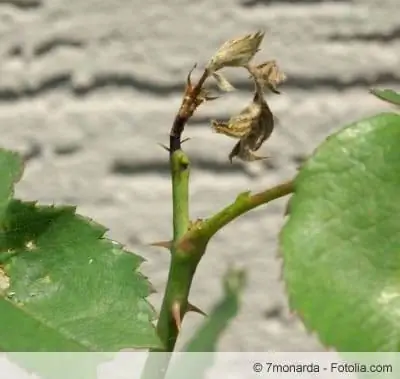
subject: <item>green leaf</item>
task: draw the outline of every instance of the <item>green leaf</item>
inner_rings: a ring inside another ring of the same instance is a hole
[[[400,106],[400,93],[398,93],[392,90],[388,89],[381,90],[379,89],[371,89],[371,93],[382,100],[386,101],[392,104]]]
[[[0,350],[7,351],[116,351],[123,348],[159,348],[161,344],[152,325],[154,310],[146,300],[151,290],[149,282],[137,270],[144,259],[126,251],[116,242],[103,238],[106,229],[90,220],[76,214],[73,207],[38,206],[34,203],[12,200],[13,184],[21,175],[22,163],[15,154],[0,149],[0,255],[0,324]]]
[[[280,235],[280,246],[284,260],[284,279],[286,283],[291,308],[296,310],[308,328],[317,332],[322,342],[341,351],[353,352],[400,351],[400,147],[400,114],[384,113],[352,124],[326,140],[303,166],[295,180],[295,191],[290,203],[289,218]]]
[[[160,346],[152,325],[153,311],[145,299],[150,293],[150,286],[144,277],[137,271],[143,259],[136,255],[128,253],[119,245],[113,241],[102,238],[105,228],[76,214],[74,208],[68,207],[36,206],[32,203],[25,203],[15,200],[9,204],[6,215],[7,231],[0,236],[0,251],[10,251],[14,254],[3,261],[3,269],[10,279],[10,285],[0,302],[0,321],[10,327],[0,329],[0,349],[10,351],[114,351],[129,347],[143,348]]]

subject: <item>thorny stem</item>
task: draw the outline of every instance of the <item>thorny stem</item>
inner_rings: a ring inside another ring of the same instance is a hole
[[[200,243],[203,244],[207,244],[211,237],[229,223],[240,216],[253,209],[294,192],[294,181],[291,180],[261,192],[251,195],[247,193],[240,194],[233,203],[227,206],[208,219],[204,220],[198,227],[190,231],[179,241],[178,245],[187,249]]]
[[[196,107],[196,101],[207,78],[209,74],[205,69],[196,86],[192,87],[190,83],[190,75],[192,71],[189,74],[187,82],[187,86],[182,102],[181,106],[175,118],[171,129],[170,136],[170,152],[171,156],[176,150],[181,150],[181,137],[185,126],[187,122],[192,115]]]
[[[170,133],[170,144],[169,148],[173,198],[173,239],[170,247],[171,253],[171,259],[168,278],[159,319],[157,325],[157,332],[164,346],[163,350],[152,349],[151,353],[164,352],[156,354],[149,354],[141,379],[160,379],[165,376],[178,336],[182,320],[189,307],[188,298],[193,278],[199,262],[204,254],[208,242],[215,233],[231,221],[252,209],[293,192],[294,186],[292,181],[277,186],[254,195],[247,193],[239,195],[236,201],[208,219],[191,226],[189,219],[189,159],[181,148],[181,140],[185,125],[201,102],[199,98],[203,85],[209,74],[206,69],[194,88],[190,82],[190,72],[188,78],[187,85],[181,106],[174,120]]]
[[[204,83],[209,74],[205,70],[196,86],[192,87],[190,83],[190,71],[187,85],[181,106],[176,116],[170,132],[170,144],[169,148],[170,158],[170,169],[172,181],[173,213],[173,238],[171,246],[171,259],[168,278],[157,326],[157,332],[164,346],[163,350],[152,350],[150,355],[146,362],[142,377],[144,379],[163,378],[166,373],[178,336],[182,320],[189,307],[188,298],[193,278],[198,264],[206,248],[199,245],[191,254],[176,247],[176,243],[189,231],[189,177],[190,163],[188,158],[181,148],[181,140],[185,125],[199,104],[198,98]]]

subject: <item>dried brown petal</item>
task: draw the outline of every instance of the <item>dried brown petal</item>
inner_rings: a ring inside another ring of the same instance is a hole
[[[250,113],[246,113],[244,114],[240,114],[231,118],[228,122],[223,122],[212,120],[212,129],[217,133],[223,134],[230,137],[236,138],[240,138],[244,136],[251,130],[254,119],[257,115],[254,116]]]
[[[261,146],[271,135],[273,131],[274,127],[274,117],[268,106],[265,100],[261,105],[259,115],[252,125],[250,132],[245,137],[246,143],[252,151],[258,150]]]
[[[213,76],[217,83],[219,89],[220,89],[225,92],[231,92],[235,90],[235,88],[222,74],[218,73],[213,73]]]
[[[287,76],[279,69],[275,60],[270,60],[272,61],[267,61],[251,69],[252,73],[257,80],[261,82],[261,84],[267,86],[271,91],[275,93],[280,94],[281,93],[277,90],[277,86],[286,80]]]
[[[264,99],[261,86],[259,82],[255,80],[256,91],[254,95],[252,106],[257,112],[251,120],[250,124],[246,133],[242,135],[240,140],[234,147],[229,156],[230,162],[236,156],[245,161],[251,161],[263,159],[267,157],[260,157],[254,154],[270,136],[272,134],[274,127],[274,117],[268,105]]]
[[[249,133],[253,126],[253,123],[256,122],[260,115],[261,108],[259,102],[254,100],[247,106],[238,114],[231,117],[228,122],[221,122],[212,120],[212,128],[215,132],[229,136],[229,137],[240,138],[244,136]]]
[[[267,157],[261,157],[254,154],[271,135],[274,128],[274,117],[267,103],[264,98],[263,90],[263,86],[261,82],[256,76],[255,72],[249,69],[255,85],[255,91],[252,102],[237,115],[230,118],[228,122],[212,121],[212,127],[214,131],[231,137],[241,139],[236,144],[229,155],[230,162],[236,156],[245,161],[251,161],[263,159]]]
[[[216,52],[209,62],[206,68],[210,74],[215,72],[224,67],[235,67],[247,65],[254,56],[259,51],[259,47],[264,37],[264,32],[258,31],[256,33],[250,34],[240,38],[230,40],[224,43]]]
[[[226,122],[222,122],[214,120],[211,120],[212,126],[212,128],[216,133],[223,134],[230,137],[236,138],[240,138],[244,136],[248,131],[248,126],[244,124],[240,126],[239,125],[233,126],[235,127],[230,126],[230,124]]]

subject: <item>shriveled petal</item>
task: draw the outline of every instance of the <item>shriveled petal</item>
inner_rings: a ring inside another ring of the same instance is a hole
[[[263,63],[253,68],[252,67],[252,72],[256,79],[260,81],[262,85],[266,86],[273,92],[278,94],[280,93],[277,88],[279,84],[285,81],[287,77],[285,73],[279,69],[275,60],[271,60]]]
[[[220,122],[213,120],[212,121],[212,128],[216,133],[223,134],[230,137],[236,138],[240,138],[244,136],[248,131],[250,127],[250,125],[244,124],[244,123],[240,125],[231,124],[226,122]]]

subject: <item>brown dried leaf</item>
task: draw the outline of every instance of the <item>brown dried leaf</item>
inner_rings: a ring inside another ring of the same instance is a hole
[[[224,43],[216,52],[209,62],[206,68],[209,73],[213,73],[224,67],[238,67],[247,65],[254,56],[259,51],[259,47],[264,37],[264,32],[258,30],[256,33],[250,34],[240,38],[232,39]]]
[[[230,162],[236,156],[245,161],[253,161],[268,158],[266,157],[260,157],[252,153],[259,149],[262,145],[272,134],[274,127],[274,117],[270,109],[263,96],[261,84],[257,81],[255,81],[256,91],[254,95],[252,106],[256,111],[252,118],[246,133],[240,137],[240,141],[235,145],[229,156]]]
[[[277,94],[281,93],[277,90],[277,86],[286,80],[287,78],[283,71],[280,70],[275,60],[270,60],[272,61],[267,61],[251,69],[253,75],[261,84],[266,86],[273,92]]]
[[[212,129],[217,133],[223,134],[235,138],[240,138],[246,135],[252,128],[254,123],[258,118],[260,114],[261,109],[259,101],[253,101],[247,106],[238,114],[231,117],[228,122],[223,122],[212,120]]]

